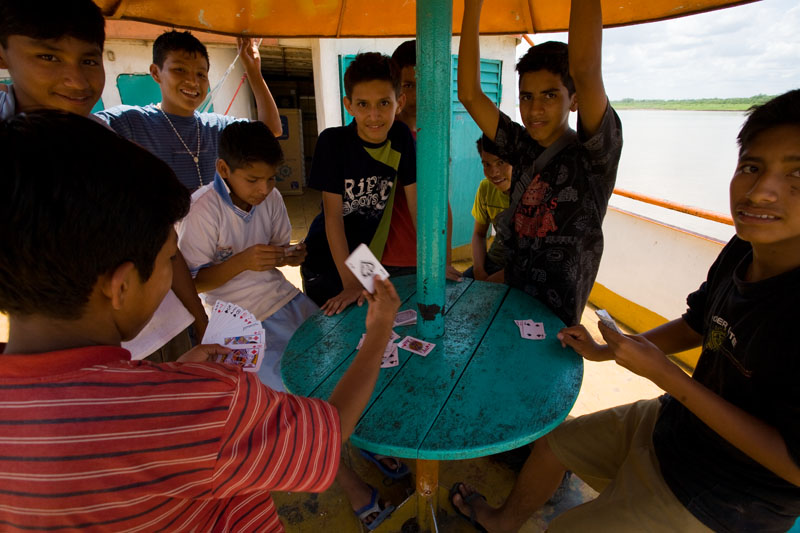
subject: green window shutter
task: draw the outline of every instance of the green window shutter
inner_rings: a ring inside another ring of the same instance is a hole
[[[348,66],[352,63],[356,56],[353,54],[349,54],[351,55],[338,56],[340,77],[340,94],[343,99],[345,95],[344,78],[344,74]],[[340,103],[341,109],[342,124],[347,125],[352,121],[353,117],[346,109],[343,102]]]

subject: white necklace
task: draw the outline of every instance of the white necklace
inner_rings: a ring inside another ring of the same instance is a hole
[[[158,108],[161,112],[187,152],[192,158],[196,168],[201,188],[204,185],[199,165],[200,139],[199,120],[195,115],[195,121],[197,136],[197,148],[196,153],[192,153],[184,140],[177,130],[168,116],[159,105]]]

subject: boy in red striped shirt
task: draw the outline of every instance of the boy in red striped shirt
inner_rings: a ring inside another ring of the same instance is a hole
[[[52,110],[20,115],[0,125],[0,159],[6,164],[0,180],[0,310],[9,314],[10,338],[0,359],[0,528],[4,531],[58,530],[121,531],[284,531],[270,496],[270,490],[323,491],[336,475],[342,442],[348,438],[374,387],[399,300],[390,282],[376,281],[376,293],[368,298],[367,336],[361,350],[327,402],[278,393],[261,385],[256,375],[204,360],[226,349],[216,345],[195,347],[179,363],[159,364],[132,360],[119,342],[134,337],[152,315],[170,285],[177,238],[172,225],[189,211],[189,195],[168,166],[150,153],[85,118]],[[81,139],[67,144],[65,138]]]

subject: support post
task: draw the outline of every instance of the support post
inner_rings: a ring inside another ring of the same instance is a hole
[[[421,531],[426,532],[433,532],[437,530],[435,523],[435,515],[438,511],[438,480],[439,460],[427,460],[417,459],[416,480],[417,518]]]
[[[447,210],[450,167],[450,135],[452,98],[451,75],[452,0],[418,0],[416,9],[417,23],[417,171],[417,301],[418,311],[417,332],[420,337],[428,339],[443,336],[444,322]]]

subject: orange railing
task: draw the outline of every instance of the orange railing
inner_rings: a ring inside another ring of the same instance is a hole
[[[615,188],[613,192],[618,195],[630,198],[639,201],[705,219],[729,225],[734,225],[730,216],[702,209],[684,205],[630,191]]]

